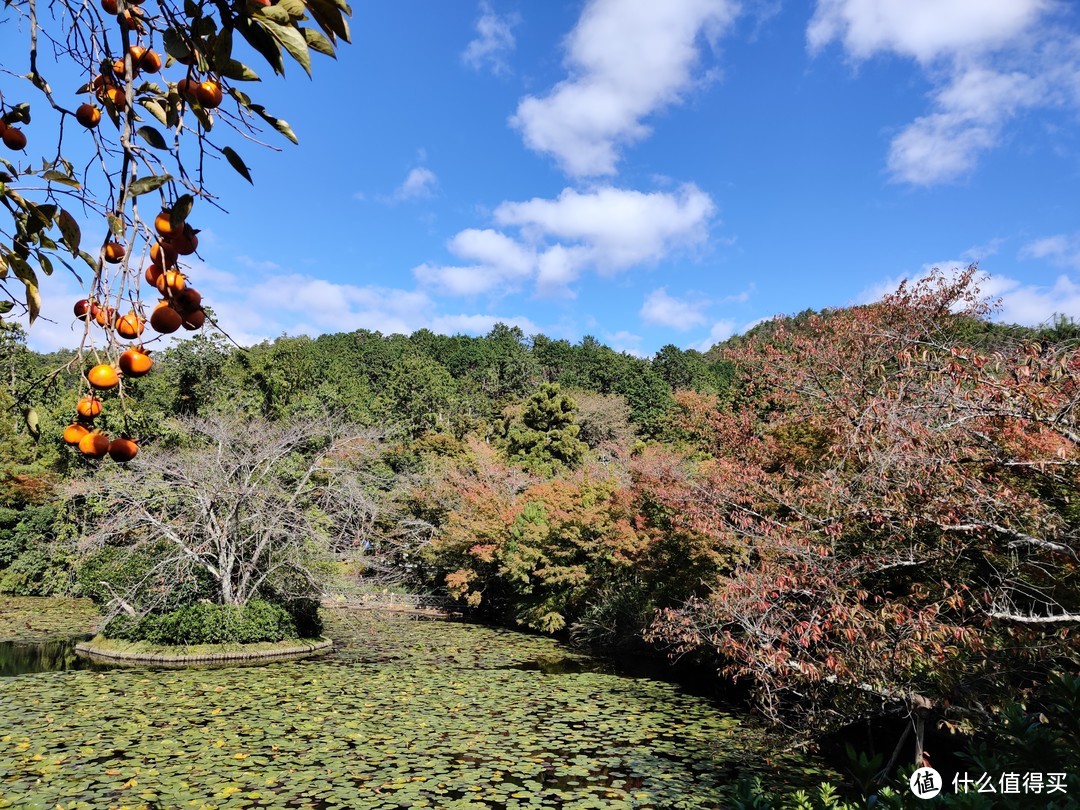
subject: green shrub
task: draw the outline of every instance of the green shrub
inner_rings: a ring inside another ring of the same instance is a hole
[[[296,624],[286,607],[259,599],[254,599],[241,607],[200,602],[163,614],[148,614],[138,619],[124,615],[117,616],[106,625],[102,634],[109,638],[131,641],[144,641],[152,644],[179,645],[274,642],[301,636]]]
[[[150,609],[158,613],[165,613],[213,596],[215,592],[215,585],[206,572],[196,569],[179,576],[170,569],[156,574],[155,567],[175,553],[175,548],[166,542],[134,548],[119,546],[106,546],[80,559],[77,563],[77,578],[80,594],[101,605],[108,602],[118,593],[141,609]]]

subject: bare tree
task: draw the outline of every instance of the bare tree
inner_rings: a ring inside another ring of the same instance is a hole
[[[81,543],[86,550],[118,545],[134,552],[163,548],[141,583],[123,594],[113,593],[118,605],[135,603],[141,611],[193,573],[214,583],[214,601],[239,606],[269,587],[286,598],[318,594],[328,560],[345,546],[363,548],[376,506],[362,481],[377,446],[377,434],[325,421],[272,422],[219,415],[177,420],[174,427],[180,439],[171,446],[148,448],[128,467],[104,466],[93,478],[73,485],[69,496],[86,504],[91,523]]]

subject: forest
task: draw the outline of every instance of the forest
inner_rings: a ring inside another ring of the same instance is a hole
[[[667,345],[649,359],[616,352],[589,336],[574,344],[499,324],[483,337],[368,332],[289,337],[242,349],[209,330],[153,353],[153,373],[127,381],[123,413],[102,413],[98,423],[138,437],[142,451],[129,465],[85,458],[61,440],[82,391],[73,353],[31,352],[19,326],[7,322],[0,340],[4,385],[0,393],[0,594],[89,596],[122,625],[205,601],[230,604],[318,595],[344,583],[446,595],[471,619],[566,639],[582,647],[680,660],[737,685],[765,718],[806,737],[882,717],[911,718],[918,760],[927,727],[972,734],[989,729],[1010,704],[1034,701],[1055,677],[1077,671],[1080,426],[1080,326],[1065,317],[1039,329],[997,324],[973,268],[954,276],[937,273],[871,304],[777,317],[704,353]],[[245,536],[251,565],[207,556],[206,526],[219,522],[221,501],[235,513],[281,516]],[[229,503],[233,469],[248,470],[243,499]]]

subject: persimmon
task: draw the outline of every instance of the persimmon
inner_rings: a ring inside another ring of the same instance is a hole
[[[170,210],[163,210],[155,217],[154,226],[159,236],[165,240],[171,237],[178,231],[173,227]]]
[[[156,282],[156,287],[161,294],[165,295],[183,290],[186,286],[186,281],[184,276],[179,270],[168,270],[159,275]]]
[[[164,334],[170,334],[178,330],[181,326],[183,322],[182,316],[165,302],[161,302],[152,313],[150,319],[150,324],[153,329],[159,333]]]
[[[8,128],[6,121],[5,122],[1,116],[0,119],[0,135],[2,135]]]
[[[9,125],[0,137],[5,145],[10,149],[14,151],[21,151],[27,146],[27,138],[21,129]]]
[[[189,78],[184,78],[177,82],[176,87],[177,91],[180,95],[192,100],[198,100],[199,81]]]
[[[78,444],[79,450],[86,456],[93,458],[100,458],[108,452],[110,444],[110,440],[104,433],[96,432],[89,432],[81,438]]]
[[[173,293],[173,306],[183,314],[189,313],[201,307],[202,295],[194,287],[187,287]]]
[[[77,122],[87,129],[92,129],[96,127],[100,121],[101,117],[101,112],[99,108],[89,103],[84,103],[77,108],[75,115]]]
[[[126,74],[126,66],[125,61],[122,57],[118,59],[114,60],[112,68],[113,72],[119,79],[123,79]],[[138,61],[132,58],[132,76],[134,77],[138,72]]]
[[[94,396],[83,396],[76,405],[76,411],[79,416],[85,419],[93,419],[102,413],[102,402]]]
[[[153,363],[149,355],[138,349],[127,349],[120,355],[118,363],[121,371],[128,377],[139,377],[147,374],[150,370]]]
[[[78,446],[82,438],[90,433],[89,429],[82,424],[74,423],[67,426],[64,430],[62,436],[65,443],[69,445]]]
[[[202,107],[209,109],[215,109],[220,105],[223,99],[223,92],[220,84],[213,80],[205,80],[199,84],[195,92],[196,97]]]
[[[131,461],[136,455],[139,449],[136,442],[127,438],[115,438],[108,445],[107,452],[114,461],[121,463]]]
[[[118,385],[119,379],[117,372],[113,367],[107,364],[99,364],[91,368],[87,375],[87,379],[92,387],[101,390],[110,389]]]
[[[145,268],[144,277],[147,282],[152,285],[156,285],[158,279],[163,272],[162,268],[158,267],[157,265],[152,263]]]
[[[107,13],[111,15],[116,15],[118,12],[118,7],[117,0],[101,0],[101,8]]]
[[[126,246],[117,242],[111,241],[106,244],[104,251],[104,257],[106,262],[113,264],[121,263],[126,253]]]
[[[125,315],[117,317],[114,322],[114,328],[121,337],[125,339],[132,340],[142,334],[144,329],[145,321],[133,310]]]
[[[185,224],[181,232],[173,236],[169,241],[172,248],[180,255],[189,255],[196,252],[198,244],[197,232],[189,225]]]
[[[162,59],[157,53],[151,50],[147,50],[139,59],[140,68],[144,73],[154,74],[159,72],[162,66]]]
[[[76,318],[84,318],[88,312],[92,312],[97,306],[93,304],[87,299],[81,299],[75,303],[73,310]]]
[[[183,316],[182,325],[186,330],[196,330],[202,327],[205,321],[205,311],[201,309],[197,309]]]
[[[150,257],[154,264],[161,268],[170,267],[175,264],[178,257],[177,253],[173,247],[167,244],[161,242],[157,242],[150,248]]]
[[[104,327],[111,323],[115,320],[116,310],[112,307],[101,307],[96,305],[92,305],[92,314],[96,323],[100,326]]]
[[[127,105],[127,99],[125,89],[115,86],[108,86],[104,88],[104,100],[107,100],[118,111],[122,111],[126,109]]]

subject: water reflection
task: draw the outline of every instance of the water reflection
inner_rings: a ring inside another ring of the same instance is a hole
[[[109,665],[91,661],[75,653],[76,643],[86,640],[89,636],[81,636],[76,638],[35,641],[0,641],[0,677],[45,672],[76,670],[105,670],[113,668]]]

